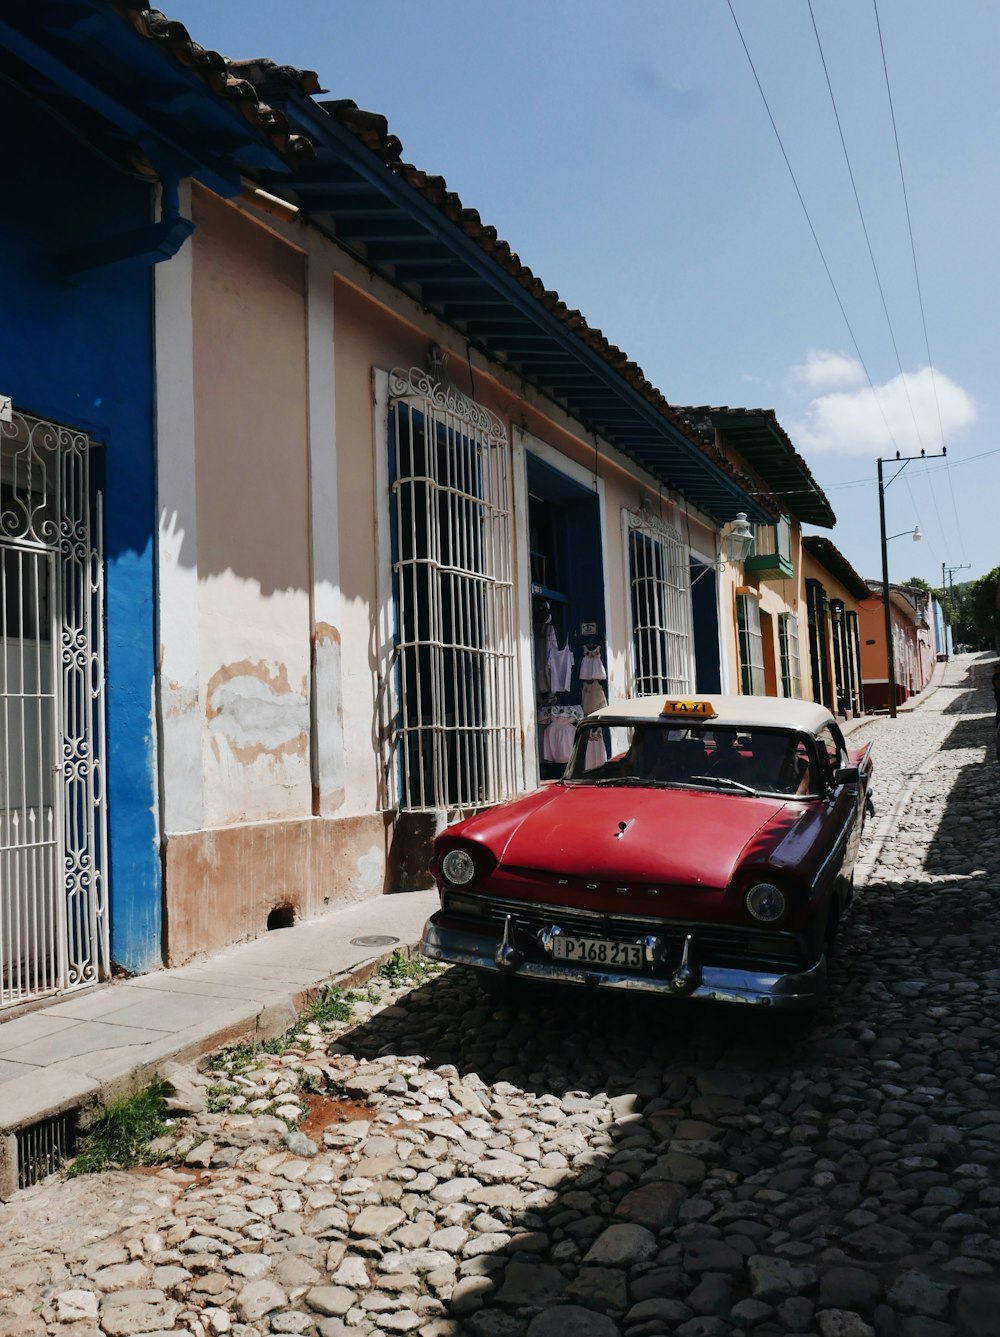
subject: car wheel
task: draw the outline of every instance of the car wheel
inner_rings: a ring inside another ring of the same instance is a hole
[[[490,999],[502,1003],[515,1003],[522,997],[527,983],[514,976],[501,974],[486,970],[477,970],[476,975],[479,986]]]
[[[840,909],[837,899],[832,899],[829,910],[824,941],[824,947],[825,953],[828,958],[833,954],[835,942],[840,922]]]

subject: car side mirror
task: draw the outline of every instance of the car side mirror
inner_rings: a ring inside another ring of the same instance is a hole
[[[836,771],[834,779],[835,786],[839,787],[843,785],[857,785],[860,781],[860,769],[856,766],[841,767]]]

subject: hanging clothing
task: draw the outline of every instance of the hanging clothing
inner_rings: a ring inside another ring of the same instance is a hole
[[[607,675],[601,657],[600,646],[595,646],[584,651],[580,669],[580,677],[582,681],[597,681],[606,680]]]
[[[605,692],[598,681],[586,681],[582,684],[581,693],[581,698],[584,715],[589,715],[608,704]]]
[[[571,757],[575,731],[575,721],[573,715],[558,713],[553,714],[543,736],[543,760],[565,764]]]
[[[568,692],[571,688],[575,658],[568,643],[560,650],[554,629],[549,628],[546,659],[551,692]]]
[[[603,731],[599,729],[590,731],[585,757],[585,769],[588,771],[596,769],[604,765],[608,761],[608,756],[604,741]]]

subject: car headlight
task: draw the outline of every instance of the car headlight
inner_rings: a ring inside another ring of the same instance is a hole
[[[475,865],[473,859],[464,849],[451,849],[443,857],[441,863],[441,869],[444,876],[451,884],[461,886],[466,884],[473,878],[475,871]]]
[[[444,909],[457,914],[478,917],[482,917],[484,910],[484,903],[479,897],[466,895],[457,895],[453,893],[447,893],[444,898]]]
[[[781,919],[787,908],[786,897],[779,887],[771,883],[763,882],[752,886],[746,895],[746,906],[749,913],[757,920],[763,923],[773,923]]]

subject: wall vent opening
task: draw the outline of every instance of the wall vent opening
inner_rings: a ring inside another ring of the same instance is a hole
[[[17,1149],[18,1187],[22,1189],[32,1186],[56,1171],[76,1154],[78,1133],[78,1111],[69,1111],[18,1130],[16,1134]]]
[[[293,906],[281,906],[273,908],[268,916],[266,925],[267,931],[292,927],[295,921],[295,911]]]

